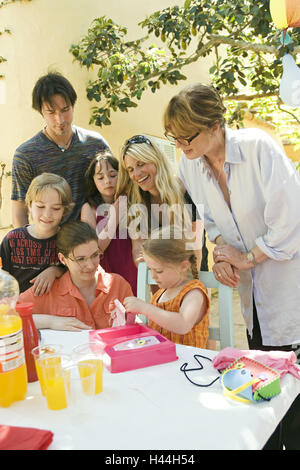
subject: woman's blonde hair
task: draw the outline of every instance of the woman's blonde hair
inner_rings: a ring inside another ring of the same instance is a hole
[[[28,208],[30,208],[33,201],[35,201],[40,193],[48,189],[52,189],[56,190],[60,197],[62,206],[64,207],[63,217],[64,216],[69,213],[72,209],[74,205],[72,201],[72,193],[71,188],[67,181],[62,177],[56,174],[46,172],[39,175],[32,180],[28,188],[25,199],[25,202]]]
[[[190,262],[192,275],[196,280],[198,278],[197,259],[195,252],[190,247],[191,241],[185,238],[180,227],[170,226],[166,226],[151,232],[151,237],[143,243],[143,252],[147,255],[156,259],[161,262],[175,265],[187,260]]]
[[[186,87],[171,99],[164,113],[164,126],[167,133],[174,133],[178,136],[189,137],[200,131],[206,131],[212,128],[215,124],[219,123],[221,127],[225,127],[225,119],[224,114],[226,109],[216,88],[210,85],[194,84]]]
[[[143,136],[134,136],[145,140],[145,142],[137,143],[130,143],[131,139],[128,140],[123,147],[119,165],[119,174],[115,197],[116,199],[122,195],[127,195],[128,207],[134,204],[144,204],[147,208],[149,217],[151,213],[151,208],[150,195],[147,191],[143,191],[138,184],[130,179],[124,160],[126,155],[130,155],[137,160],[146,163],[153,163],[156,168],[155,184],[160,196],[161,204],[165,204],[172,206],[182,207],[182,214],[184,214],[184,190],[179,180],[174,173],[172,167],[164,153],[160,151],[157,145],[150,138]],[[173,218],[174,214],[171,214],[171,223]]]

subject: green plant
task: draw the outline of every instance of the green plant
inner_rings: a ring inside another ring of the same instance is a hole
[[[283,105],[278,98],[278,96],[266,96],[268,97],[255,98],[249,102],[234,100],[226,100],[227,114],[226,112],[227,121],[230,125],[234,123],[243,128],[243,120],[246,111],[252,113],[257,117],[267,122],[270,121],[280,136],[284,144],[294,145],[296,151],[300,146],[300,109],[293,110],[292,112]]]
[[[99,126],[111,124],[111,111],[121,111],[126,112],[132,107],[136,107],[146,89],[150,89],[153,93],[165,84],[176,84],[186,78],[183,71],[188,65],[210,55],[214,55],[214,64],[210,69],[211,81],[219,88],[221,95],[227,99],[244,100],[262,99],[271,96],[278,96],[279,79],[282,73],[281,57],[288,52],[294,54],[299,52],[300,28],[290,30],[292,42],[282,47],[280,40],[280,32],[273,25],[269,11],[269,0],[223,0],[186,0],[183,6],[170,7],[154,13],[138,24],[148,32],[145,37],[130,41],[126,41],[127,29],[118,25],[104,16],[94,20],[85,37],[77,44],[72,45],[70,50],[75,60],[85,67],[93,70],[96,77],[89,82],[87,89],[87,99],[96,103],[92,110],[91,122]],[[150,38],[159,39],[166,47],[159,47],[154,42],[149,45]],[[236,119],[241,117],[236,110]]]

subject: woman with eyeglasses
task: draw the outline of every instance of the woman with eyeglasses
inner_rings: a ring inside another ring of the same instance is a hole
[[[225,108],[218,92],[214,87],[196,84],[185,88],[170,100],[164,115],[164,124],[167,137],[176,142],[177,147],[183,151],[180,163],[180,176],[194,203],[204,203],[204,226],[210,240],[216,244],[213,254],[215,264],[213,268],[216,279],[229,287],[238,287],[242,310],[247,327],[247,336],[250,349],[295,351],[300,358],[300,291],[299,287],[300,271],[300,179],[293,165],[273,138],[261,130],[252,128],[233,130],[226,126],[224,114]],[[286,444],[291,448],[300,448],[300,425],[293,423],[295,429],[294,438]]]
[[[88,223],[78,221],[66,223],[57,234],[57,246],[59,259],[68,269],[64,275],[53,283],[49,292],[41,296],[35,296],[32,287],[19,296],[19,303],[28,302],[33,302],[33,317],[37,328],[49,328],[59,330],[79,331],[83,329],[99,329],[111,327],[115,314],[114,300],[118,299],[121,303],[128,296],[133,295],[131,287],[127,281],[117,274],[106,273],[99,264],[100,254],[97,233]]]
[[[123,147],[120,160],[118,181],[115,198],[126,195],[128,204],[128,229],[132,239],[134,256],[137,264],[143,259],[142,252],[142,242],[149,237],[150,232],[162,226],[172,224],[181,225],[186,232],[190,230],[199,231],[200,247],[196,248],[199,268],[202,260],[201,270],[207,270],[207,252],[205,244],[201,252],[203,227],[201,222],[197,217],[197,209],[189,197],[179,179],[175,175],[170,163],[165,156],[150,138],[143,135],[136,135],[126,141]]]

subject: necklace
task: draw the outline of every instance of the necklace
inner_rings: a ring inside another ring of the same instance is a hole
[[[61,145],[60,145],[50,136],[45,127],[43,130],[44,133],[48,138],[50,140],[57,145],[62,152],[66,152],[64,151],[67,150],[70,145],[73,135],[73,131],[70,137],[66,143],[67,144]]]

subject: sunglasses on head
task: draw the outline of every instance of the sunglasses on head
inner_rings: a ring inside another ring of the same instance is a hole
[[[144,143],[149,145],[152,146],[152,144],[150,140],[146,137],[143,135],[136,135],[126,141],[124,145],[123,151],[123,155],[125,155],[129,147],[133,144],[140,144]]]

